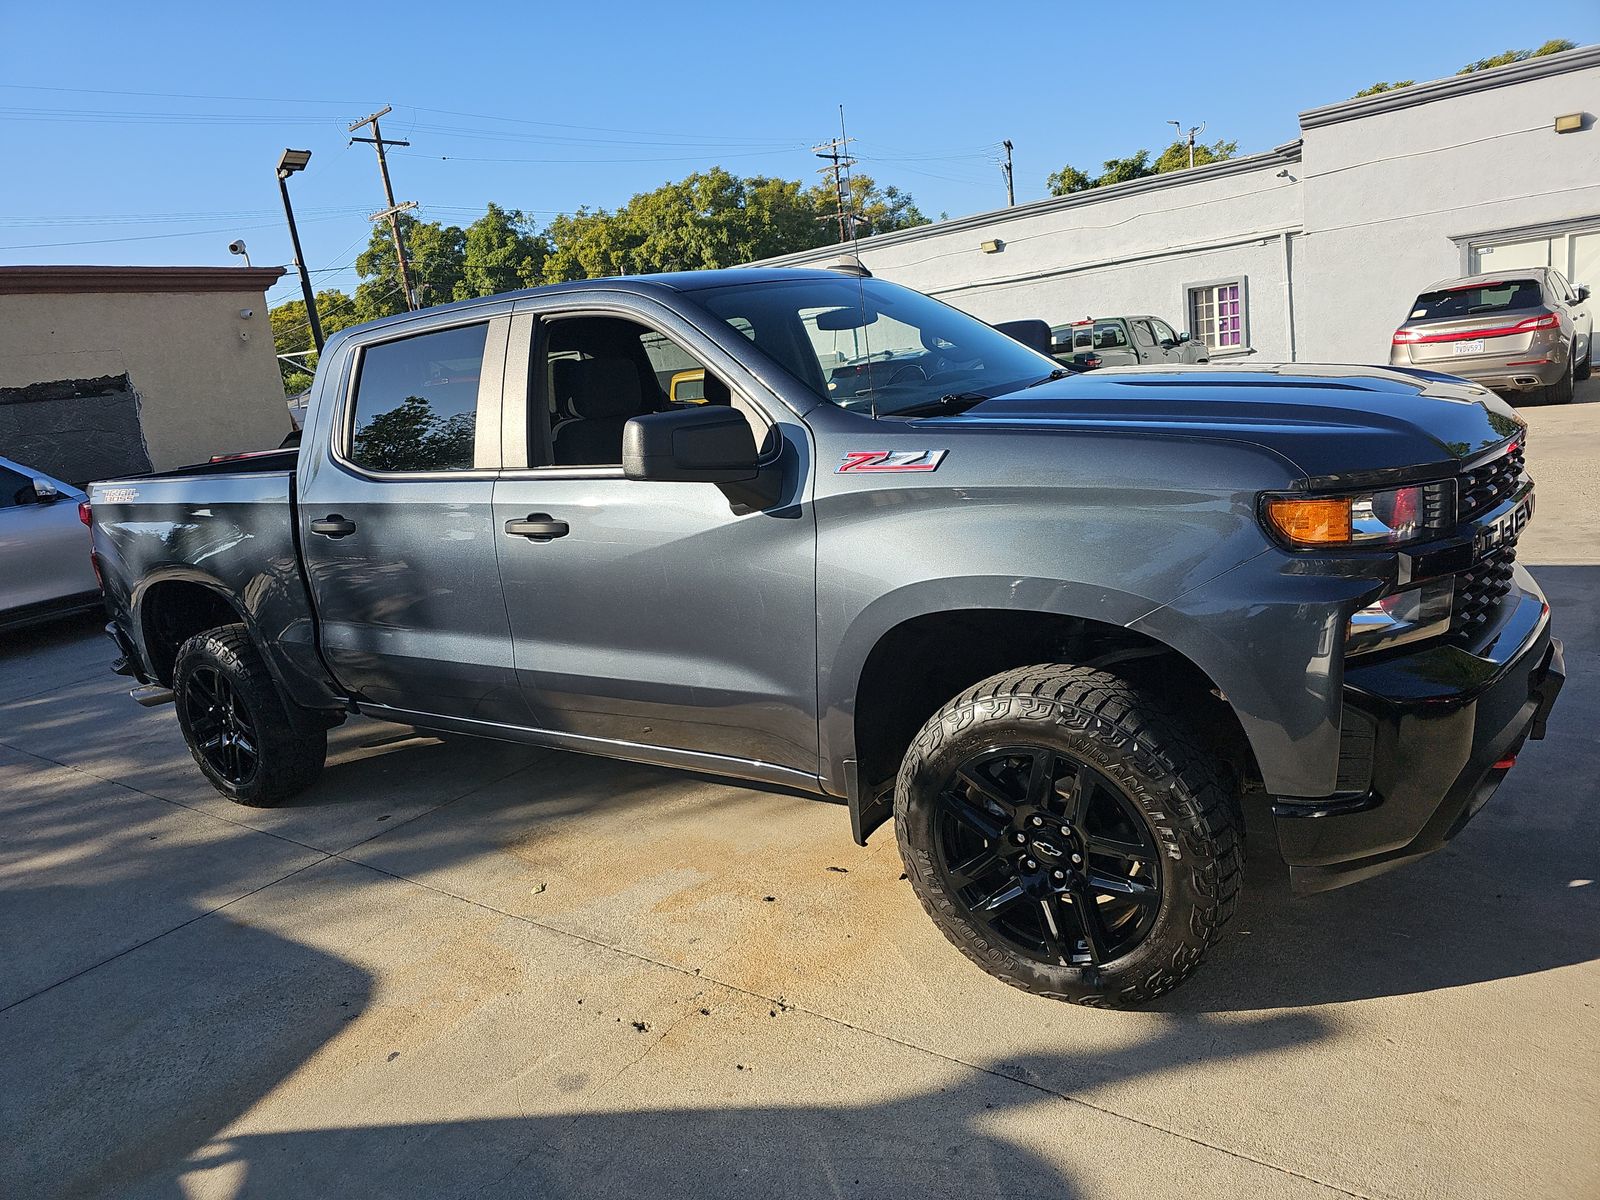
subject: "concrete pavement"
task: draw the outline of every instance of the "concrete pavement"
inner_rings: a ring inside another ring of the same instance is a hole
[[[216,797],[190,764],[170,709],[142,710],[126,699],[91,620],[8,637],[0,647],[0,1043],[0,1196],[738,1196],[1539,1197],[1600,1195],[1600,740],[1600,559],[1585,506],[1600,429],[1581,406],[1526,410],[1541,503],[1523,558],[1563,563],[1537,572],[1552,597],[1572,676],[1546,742],[1529,747],[1492,805],[1444,852],[1402,871],[1326,896],[1290,900],[1265,884],[1249,892],[1224,947],[1156,1012],[1106,1013],[1041,1001],[989,980],[944,943],[912,898],[886,830],[855,849],[842,808],[774,791],[573,756],[427,735],[359,720],[337,731],[325,779],[294,806],[247,810]]]

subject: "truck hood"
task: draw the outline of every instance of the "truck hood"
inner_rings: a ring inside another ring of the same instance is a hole
[[[1435,372],[1359,366],[1293,364],[1226,368],[1112,368],[1074,376],[990,399],[956,415],[917,423],[928,426],[1156,433],[1179,437],[1250,442],[1270,449],[1290,461],[1315,484],[1346,482],[1355,477],[1430,468],[1454,470],[1458,460],[1476,455],[1522,432],[1525,424],[1508,404],[1477,384]]]

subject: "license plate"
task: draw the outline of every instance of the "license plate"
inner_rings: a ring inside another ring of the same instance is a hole
[[[1453,344],[1453,354],[1457,356],[1464,355],[1475,355],[1484,353],[1485,342],[1482,338],[1476,340],[1457,342]]]

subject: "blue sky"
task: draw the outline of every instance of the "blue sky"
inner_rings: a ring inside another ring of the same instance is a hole
[[[464,224],[492,200],[543,218],[582,205],[611,207],[637,192],[717,162],[736,173],[815,177],[809,146],[835,133],[842,103],[863,171],[911,191],[928,215],[972,213],[1004,204],[997,143],[1014,141],[1018,201],[1045,195],[1045,177],[1066,161],[1090,169],[1106,158],[1166,144],[1175,118],[1255,152],[1295,138],[1297,111],[1344,98],[1377,79],[1440,77],[1479,57],[1557,37],[1600,42],[1597,0],[1425,3],[985,4],[417,4],[27,4],[12,0],[0,21],[0,263],[234,263],[226,243],[243,236],[257,266],[291,259],[272,167],[286,145],[314,151],[309,170],[290,181],[308,259],[321,285],[353,285],[352,264],[383,201],[371,147],[347,145],[347,123],[392,103],[384,134],[413,142],[390,160],[398,198],[421,201],[423,216]],[[290,275],[271,299],[298,294]]]

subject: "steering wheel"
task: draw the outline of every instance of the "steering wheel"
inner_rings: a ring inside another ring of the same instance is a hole
[[[891,373],[885,386],[894,386],[900,383],[904,377],[914,371],[919,382],[928,382],[928,375],[920,364],[913,363],[903,365]]]

